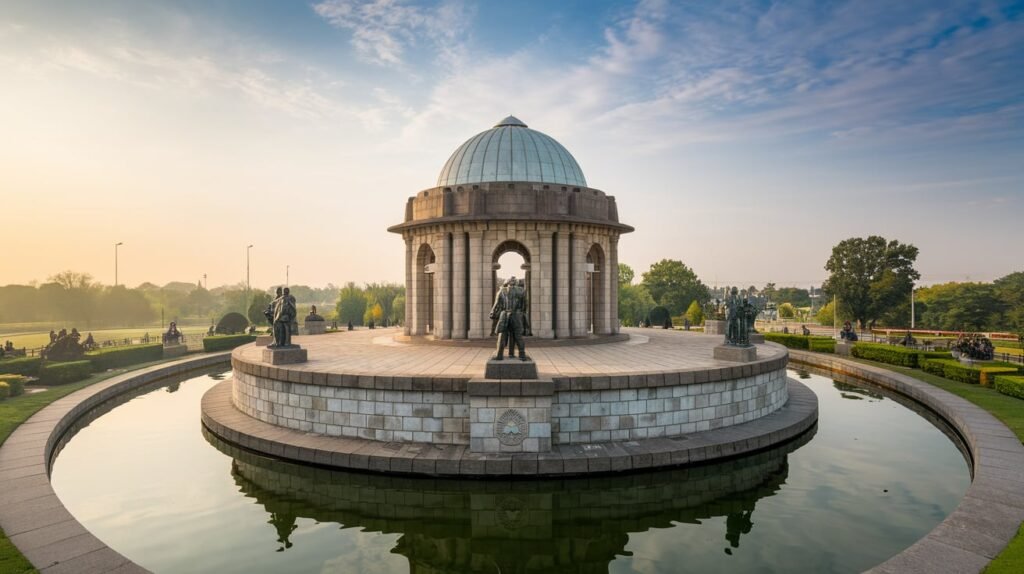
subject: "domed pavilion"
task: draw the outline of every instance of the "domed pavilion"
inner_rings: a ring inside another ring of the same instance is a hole
[[[618,239],[634,229],[619,222],[615,198],[588,186],[580,166],[564,146],[511,115],[493,127],[470,138],[453,152],[441,171],[435,187],[421,191],[407,201],[404,222],[388,229],[403,236],[406,246],[406,335],[430,335],[437,339],[481,339],[490,336],[493,324],[488,315],[496,291],[500,256],[516,251],[524,259],[523,270],[506,270],[505,274],[525,278],[532,335],[546,340],[617,334]]]

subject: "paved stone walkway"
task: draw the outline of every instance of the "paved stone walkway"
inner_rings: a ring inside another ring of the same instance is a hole
[[[395,341],[393,337],[401,331],[395,329],[378,329],[295,337],[294,341],[308,350],[309,362],[287,366],[288,370],[382,376],[477,378],[483,377],[486,360],[494,353],[490,348],[404,343]],[[531,348],[527,339],[527,352],[537,364],[540,376],[547,378],[690,371],[734,367],[737,363],[715,360],[712,356],[714,347],[722,342],[722,337],[687,332],[656,329],[626,329],[631,340],[597,345]],[[252,344],[235,349],[235,357],[249,363],[262,363],[262,349]],[[782,346],[757,344],[758,361],[783,357],[786,352]]]
[[[790,378],[788,386],[789,400],[781,409],[757,420],[720,429],[671,438],[660,438],[579,445],[555,445],[549,453],[493,454],[472,453],[466,445],[438,445],[403,442],[388,443],[357,438],[325,436],[288,429],[266,423],[245,415],[231,404],[232,380],[223,381],[207,392],[202,401],[202,419],[205,426],[221,439],[257,452],[302,463],[376,472],[462,477],[556,476],[628,471],[708,461],[758,451],[794,438],[812,427],[817,421],[817,396],[804,385]]]

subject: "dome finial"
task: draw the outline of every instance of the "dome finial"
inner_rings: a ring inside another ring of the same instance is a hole
[[[510,115],[503,119],[494,126],[495,128],[499,127],[508,126],[521,127],[525,128],[528,127],[524,122],[512,115]]]

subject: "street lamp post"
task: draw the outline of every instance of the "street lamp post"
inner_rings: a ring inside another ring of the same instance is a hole
[[[124,244],[123,242],[119,242],[114,245],[115,251],[115,281],[114,285],[115,287],[119,284],[118,281],[118,247]]]
[[[911,296],[911,318],[910,327],[912,330],[915,329],[915,289],[912,285]]]
[[[290,286],[290,278],[289,280],[290,272],[290,265],[286,265],[286,281],[285,286]]]
[[[246,295],[243,307],[243,316],[248,317],[247,313],[250,302],[249,300],[250,296],[250,251],[254,244],[250,244],[247,246],[246,257],[247,261],[246,266]]]

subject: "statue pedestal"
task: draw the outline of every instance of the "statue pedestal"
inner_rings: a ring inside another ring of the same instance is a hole
[[[322,320],[306,320],[304,323],[304,333],[308,335],[324,334],[326,331],[326,322]]]
[[[752,346],[742,347],[724,344],[715,347],[713,356],[717,360],[736,362],[751,362],[757,359],[756,351],[756,347]]]
[[[165,344],[163,347],[163,358],[173,358],[181,356],[188,352],[187,346],[178,342],[177,344]]]
[[[469,419],[470,423],[470,451],[478,453],[541,453],[551,451],[551,415],[554,387],[554,382],[550,379],[521,380],[473,379],[468,382],[467,391],[470,401]]]
[[[292,345],[288,347],[267,348],[263,350],[262,358],[263,362],[275,365],[300,363],[308,361],[307,350],[297,345]]]
[[[836,342],[834,351],[836,355],[841,356],[850,356],[853,344],[846,340],[840,340]]]
[[[718,320],[705,320],[704,327],[704,333],[714,335],[726,335],[727,324],[726,321]]]
[[[273,335],[257,335],[257,336],[254,342],[256,346],[267,346],[273,343],[274,340]]]
[[[486,363],[485,374],[485,379],[513,379],[517,380],[526,379],[538,379],[538,373],[536,365],[534,361],[528,357],[525,361],[517,358],[506,357],[502,360],[491,359]]]
[[[761,333],[749,333],[748,336],[749,342],[752,344],[761,344],[765,343],[765,336]]]

